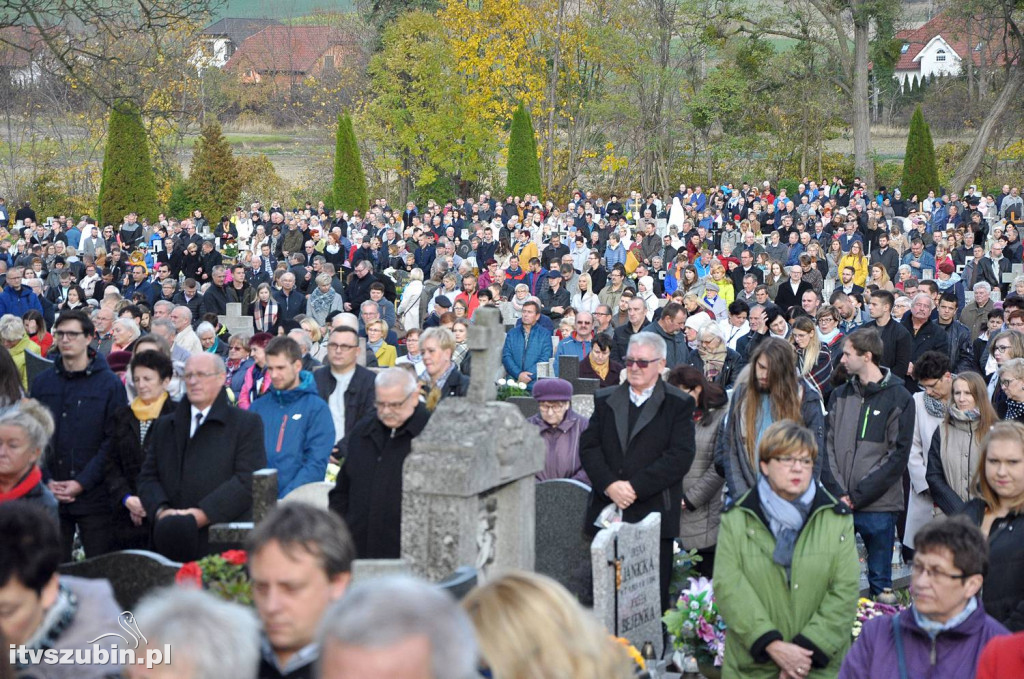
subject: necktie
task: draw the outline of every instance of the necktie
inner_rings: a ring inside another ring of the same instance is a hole
[[[192,437],[195,437],[203,420],[203,414],[198,412],[195,416],[195,422],[193,430]]]

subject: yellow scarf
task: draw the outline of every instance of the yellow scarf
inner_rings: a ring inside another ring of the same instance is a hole
[[[609,372],[610,366],[610,361],[602,365],[598,365],[593,362],[592,358],[589,359],[591,366],[595,372],[602,380],[606,379]]]
[[[168,397],[168,394],[165,390],[158,399],[150,404],[145,404],[139,396],[135,398],[130,405],[132,411],[136,418],[141,422],[153,420],[159,417],[164,404]]]

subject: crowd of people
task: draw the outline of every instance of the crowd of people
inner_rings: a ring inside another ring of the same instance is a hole
[[[680,187],[671,197],[574,194],[564,209],[533,196],[466,199],[393,209],[381,198],[364,213],[255,204],[211,223],[202,214],[100,225],[89,217],[41,219],[25,203],[12,218],[0,209],[0,501],[12,536],[37,517],[17,514],[27,504],[52,524],[0,574],[0,629],[11,644],[53,643],[52,613],[10,625],[3,597],[20,595],[44,612],[80,597],[111,597],[55,572],[80,549],[87,558],[120,549],[149,549],[183,562],[208,554],[210,525],[252,518],[252,473],[276,468],[280,498],[339,467],[327,512],[265,521],[252,542],[249,567],[262,628],[260,677],[283,677],[320,676],[407,676],[384,663],[415,656],[422,676],[544,676],[623,676],[622,654],[608,650],[586,614],[556,584],[529,574],[510,574],[478,589],[458,608],[414,581],[347,587],[351,558],[399,558],[403,461],[443,400],[466,396],[473,367],[469,336],[483,309],[504,323],[500,375],[534,397],[546,458],[537,480],[574,478],[592,489],[581,531],[661,513],[661,608],[669,609],[674,550],[695,551],[697,571],[713,579],[728,633],[724,667],[733,676],[915,676],[930,663],[943,676],[973,676],[988,638],[1024,629],[1023,549],[1012,535],[1024,502],[1024,274],[1013,267],[1024,259],[1024,205],[1018,188],[911,197],[839,179],[803,180],[792,196],[770,184]],[[893,553],[911,566],[915,603],[891,626],[869,625],[851,650],[849,633],[860,587],[855,536],[863,541],[870,595],[891,598]],[[202,629],[186,629],[190,605],[217,620],[234,620],[240,637],[259,622],[203,600],[156,594],[144,610],[163,622],[158,637],[202,647]],[[566,359],[601,386],[589,418],[573,409],[573,382],[557,377]],[[247,332],[225,322],[229,303],[253,320]],[[565,625],[580,637],[548,654]],[[983,660],[978,676],[1014,676]],[[1000,643],[992,653],[1019,655],[1021,644]],[[287,577],[305,563],[301,588]]]

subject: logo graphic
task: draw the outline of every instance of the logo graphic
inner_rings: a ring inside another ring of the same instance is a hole
[[[138,649],[141,642],[148,644],[148,640],[141,632],[132,612],[128,611],[123,611],[118,617],[118,624],[127,634],[130,638],[134,640],[134,644],[125,636],[114,632],[105,634],[97,637],[87,643],[95,643],[101,639],[111,637],[120,639],[125,645],[134,649]]]

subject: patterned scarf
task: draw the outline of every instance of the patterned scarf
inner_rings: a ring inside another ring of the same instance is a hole
[[[772,489],[766,477],[762,476],[758,481],[758,492],[761,508],[769,522],[770,529],[776,540],[776,544],[773,554],[773,562],[786,568],[787,576],[791,571],[793,555],[797,539],[809,515],[811,505],[815,497],[816,487],[812,480],[807,490],[798,498],[792,501],[782,498]]]

